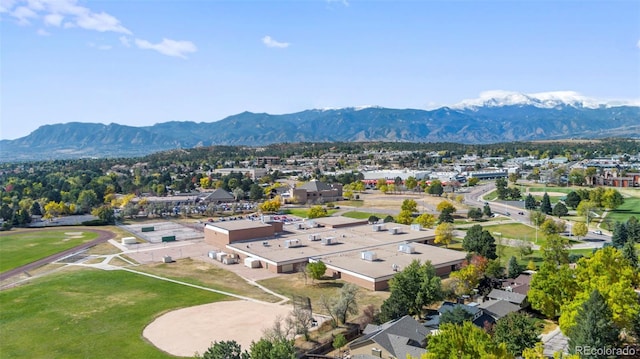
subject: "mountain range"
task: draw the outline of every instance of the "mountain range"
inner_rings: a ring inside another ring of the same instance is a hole
[[[381,141],[487,143],[575,138],[594,138],[615,137],[640,138],[640,106],[596,103],[571,92],[559,92],[528,95],[523,94],[489,92],[475,100],[466,100],[457,105],[430,110],[410,109],[394,109],[371,106],[334,109],[316,109],[281,115],[245,112],[214,122],[168,122],[142,127],[113,124],[81,123],[75,122],[42,126],[25,137],[0,141],[1,162],[90,157],[133,157],[170,149],[220,145],[246,145],[255,146],[286,142]]]

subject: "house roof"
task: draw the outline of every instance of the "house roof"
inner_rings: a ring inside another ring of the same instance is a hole
[[[350,345],[357,345],[371,340],[394,356],[400,358],[404,358],[408,354],[417,357],[426,352],[424,348],[424,343],[429,330],[427,329],[410,316],[407,315],[394,321],[391,321],[378,326],[374,325],[367,325],[363,332],[364,336],[353,341]]]
[[[325,183],[317,180],[311,180],[311,181],[304,184],[297,188],[306,190],[309,192],[316,192],[332,190],[334,188]]]
[[[478,308],[479,307],[489,314],[495,319],[497,320],[504,317],[510,313],[519,311],[521,308],[517,305],[504,300],[496,300],[492,299],[479,304]]]
[[[524,301],[526,299],[526,295],[517,293],[498,289],[494,289],[486,296],[490,299],[504,300],[516,304],[521,305]]]
[[[235,198],[232,194],[225,190],[221,188],[218,188],[204,198],[208,201],[230,201],[235,200]]]

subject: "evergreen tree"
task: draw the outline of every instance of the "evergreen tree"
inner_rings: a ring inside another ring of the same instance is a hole
[[[536,201],[534,197],[530,194],[528,194],[525,199],[525,209],[530,210],[535,210],[536,208]]]
[[[545,192],[542,199],[540,207],[540,211],[545,214],[551,214],[552,212],[552,208],[549,196],[547,192]]]
[[[627,241],[628,238],[625,224],[624,224],[620,222],[616,222],[614,225],[611,242],[614,247],[619,248],[619,249],[623,247]]]
[[[638,257],[636,251],[635,246],[633,242],[629,240],[629,241],[626,242],[622,248],[622,253],[624,257],[628,260],[632,268],[637,271],[638,269]]]
[[[471,321],[473,318],[473,314],[467,310],[461,305],[455,305],[452,309],[445,312],[441,314],[440,319],[440,325],[445,323],[449,323],[459,325],[466,321]]]
[[[636,243],[640,243],[640,223],[636,217],[634,216],[633,216],[628,219],[626,223],[626,227],[628,239],[628,241],[632,241]]]
[[[467,232],[463,240],[463,249],[469,252],[474,252],[486,258],[491,259],[497,258],[496,251],[496,246],[494,237],[486,230],[483,230],[481,225],[473,225]]]
[[[484,216],[489,217],[491,217],[493,213],[492,212],[491,208],[488,203],[486,203],[483,208],[483,212]]]
[[[522,267],[519,265],[515,256],[511,256],[508,262],[508,270],[507,274],[509,278],[516,278],[522,271]]]
[[[613,321],[613,317],[612,312],[601,293],[597,289],[592,291],[587,301],[579,308],[575,326],[571,330],[568,334],[569,340],[569,348],[572,353],[575,353],[578,347],[605,348],[615,347],[618,342],[620,331]],[[607,355],[592,355],[593,358],[607,358]]]
[[[444,208],[446,209],[443,209],[438,218],[438,222],[441,223],[447,222],[448,223],[453,223],[454,221],[452,213],[454,211],[448,208]]]

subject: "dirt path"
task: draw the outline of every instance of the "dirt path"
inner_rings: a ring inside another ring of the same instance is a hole
[[[55,254],[10,270],[2,273],[0,273],[0,282],[22,273],[31,271],[44,265],[52,263],[62,258],[69,256],[73,254],[87,249],[98,244],[105,242],[116,236],[113,232],[102,230],[73,227],[73,231],[94,232],[100,235],[94,240]],[[44,229],[48,231],[52,229]],[[40,229],[35,231],[41,231]]]

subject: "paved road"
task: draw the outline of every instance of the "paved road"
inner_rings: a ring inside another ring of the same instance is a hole
[[[64,251],[41,259],[36,261],[10,270],[2,273],[0,273],[0,281],[3,281],[14,276],[27,272],[47,264],[52,263],[60,259],[85,250],[91,247],[104,242],[114,237],[116,235],[109,231],[93,229],[82,229],[82,231],[89,232],[95,232],[99,234],[98,238],[94,240]],[[74,227],[74,230],[79,230],[78,228]]]

